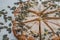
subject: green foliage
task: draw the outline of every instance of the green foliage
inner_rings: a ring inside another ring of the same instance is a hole
[[[24,1],[20,0],[18,1],[22,2]]]
[[[15,10],[17,8],[14,6],[9,10]]]
[[[0,29],[3,29],[3,27],[0,27]]]
[[[60,0],[50,0],[53,1],[60,2]]]
[[[17,20],[15,21],[19,21],[20,22],[24,19],[22,14],[17,16],[19,17],[15,19]]]
[[[41,3],[43,4],[47,4],[47,1],[43,2]]]
[[[6,7],[10,8],[12,7],[8,6]]]
[[[45,29],[43,30],[46,32],[49,30]]]
[[[7,28],[8,33],[11,33],[11,28]]]
[[[7,27],[9,26],[4,26],[5,29],[9,28]]]
[[[0,22],[1,25],[4,25],[4,23]]]
[[[5,26],[0,26],[0,33],[2,29],[7,29],[9,27]]]
[[[9,19],[7,20],[12,20],[12,17],[10,16],[6,17]]]
[[[53,32],[48,32],[48,34],[51,34]]]
[[[5,9],[0,10],[3,11],[5,11]]]
[[[48,34],[44,33],[44,37],[45,36]]]
[[[4,37],[3,38],[7,37],[7,34],[6,34],[2,36]]]
[[[18,3],[20,2],[17,2],[13,4],[17,5],[20,4]]]
[[[9,27],[5,26],[1,26],[0,29],[5,29],[3,28],[7,29]]]
[[[8,40],[10,39],[6,36],[8,35],[3,35],[3,40]]]
[[[60,28],[57,29],[60,31]]]
[[[0,11],[0,14],[4,14],[4,12],[2,11]]]
[[[9,26],[12,26],[11,22],[10,24],[9,22]]]
[[[5,15],[7,14],[3,15],[4,21],[7,22],[7,15]]]
[[[39,35],[37,34],[32,35],[37,38]]]
[[[36,0],[31,0],[34,1]]]
[[[56,35],[59,36],[60,32],[58,31],[57,30]]]

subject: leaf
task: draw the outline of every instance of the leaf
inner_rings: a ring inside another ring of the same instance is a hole
[[[14,14],[14,11],[12,11],[12,14]]]
[[[46,32],[49,30],[45,29],[43,30]]]
[[[17,2],[13,4],[17,5],[20,4],[18,3],[20,2]]]
[[[34,37],[38,38],[36,37],[40,36],[38,34],[34,34]]]
[[[60,0],[50,0],[53,1],[60,2]]]
[[[6,7],[10,8],[12,7],[8,6]]]
[[[24,19],[22,14],[18,15],[18,18],[15,19],[20,22]]]
[[[60,30],[60,28],[57,29]]]
[[[18,0],[21,2],[22,2],[22,0]]]
[[[1,25],[4,25],[4,23],[0,22]]]
[[[47,1],[43,1],[45,2],[42,2],[42,4],[47,4]]]
[[[34,1],[36,0],[31,0]]]
[[[7,38],[7,33],[6,35],[3,35],[3,40],[9,40],[8,36]]]
[[[53,7],[49,8],[52,9],[53,9]]]
[[[8,13],[6,10],[6,12],[0,11],[0,15],[4,14],[2,15],[4,15]]]
[[[56,34],[57,35],[59,36],[60,32],[57,31]]]
[[[12,26],[11,22],[10,24],[9,22],[9,26]]]
[[[3,29],[3,27],[0,27],[0,29]]]
[[[17,8],[14,6],[9,10],[15,10]]]
[[[7,36],[7,34],[3,35],[3,38],[6,38]]]
[[[7,22],[7,17],[5,16],[8,16],[4,14],[4,17],[3,15],[5,22]]]
[[[5,11],[5,9],[0,10],[3,11]]]
[[[46,33],[44,33],[44,36],[46,36]]]
[[[2,11],[0,11],[0,14],[4,14],[4,12]]]
[[[12,20],[12,17],[10,16],[8,16],[8,20]]]
[[[52,34],[48,37],[50,38],[54,35]]]
[[[53,32],[48,32],[48,34],[51,34]]]
[[[7,28],[8,33],[11,33],[11,28]]]
[[[5,26],[3,27],[7,29],[9,27]]]
[[[56,8],[57,5],[56,4],[51,6],[55,7],[53,8]]]
[[[7,12],[6,10],[5,14],[9,13]]]

